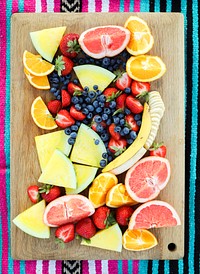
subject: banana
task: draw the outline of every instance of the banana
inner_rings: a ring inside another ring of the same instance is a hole
[[[160,123],[161,120],[163,116],[165,109],[165,107],[159,92],[157,91],[152,91],[150,92],[149,93],[149,103],[151,122],[151,128],[150,133],[146,142],[144,146],[147,150],[150,148],[154,141],[156,137]]]

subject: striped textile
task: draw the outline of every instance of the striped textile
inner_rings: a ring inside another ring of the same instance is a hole
[[[1,181],[0,193],[0,273],[5,274],[16,273],[39,274],[69,273],[98,274],[114,273],[132,274],[163,273],[170,274],[174,273],[183,274],[192,274],[200,272],[200,235],[199,231],[200,223],[200,215],[198,198],[200,195],[200,156],[198,126],[199,112],[198,114],[199,104],[198,96],[199,84],[199,4],[198,0],[189,1],[183,0],[98,0],[78,0],[74,1],[66,0],[61,1],[55,0],[2,0],[0,12],[0,72],[0,153],[0,183]],[[186,124],[185,128],[186,132],[186,175],[185,232],[185,255],[184,259],[172,261],[159,261],[155,260],[151,261],[126,261],[128,260],[120,261],[107,260],[99,261],[84,261],[80,262],[72,261],[12,261],[10,254],[10,198],[9,194],[10,188],[9,178],[10,170],[10,146],[9,142],[10,138],[9,124],[10,102],[9,92],[10,88],[10,18],[12,13],[19,12],[61,12],[59,11],[68,12],[78,11],[87,12],[122,12],[126,11],[145,12],[179,12],[183,13],[185,22],[185,55],[186,85],[185,110]]]

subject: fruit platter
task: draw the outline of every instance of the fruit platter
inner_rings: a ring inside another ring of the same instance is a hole
[[[130,259],[177,259],[184,256],[184,161],[184,79],[183,18],[180,14],[122,13],[90,13],[88,14],[16,14],[12,15],[11,48],[11,194],[11,250],[13,259],[32,260],[40,259],[47,260]]]

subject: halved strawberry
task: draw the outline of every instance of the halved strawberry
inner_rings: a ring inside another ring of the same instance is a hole
[[[73,96],[74,94],[74,92],[79,92],[80,93],[84,90],[79,86],[77,85],[72,82],[69,82],[68,87],[67,85],[67,90],[70,94],[71,95]]]
[[[30,199],[32,203],[36,204],[40,199],[39,188],[37,185],[32,185],[28,187],[27,192]]]
[[[115,156],[118,156],[125,151],[127,144],[127,143],[126,139],[120,138],[122,139],[116,140],[112,138],[111,138],[108,144],[108,147],[111,152],[114,153]]]
[[[47,106],[49,111],[53,114],[57,114],[61,108],[62,106],[62,105],[61,101],[57,100],[52,100],[48,102]]]
[[[74,124],[75,124],[75,120],[73,119],[68,111],[64,109],[60,110],[57,114],[57,115],[55,119],[56,124],[60,127],[63,128],[69,127]]]
[[[61,226],[56,229],[55,234],[56,237],[61,240],[65,243],[67,243],[71,241],[75,238],[74,225],[75,224],[70,223],[68,224],[66,224]]]
[[[61,191],[60,187],[46,184],[44,185],[43,186],[39,188],[39,192],[44,200],[48,203],[54,200],[60,196],[61,195]]]
[[[71,101],[71,97],[69,93],[65,90],[61,90],[61,96],[62,104],[62,108],[64,108],[70,105]]]
[[[132,80],[127,73],[119,70],[120,71],[116,71],[115,73],[117,76],[115,84],[117,88],[123,91],[126,88],[130,88]]]
[[[121,137],[121,135],[119,134],[120,133],[115,131],[116,126],[113,122],[109,127],[108,129],[110,134],[114,140],[119,140]]]
[[[87,116],[80,111],[76,110],[77,109],[73,106],[71,106],[70,109],[70,115],[76,120],[81,121],[85,119],[86,117]]]

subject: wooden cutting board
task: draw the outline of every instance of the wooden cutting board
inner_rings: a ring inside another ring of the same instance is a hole
[[[177,259],[183,257],[184,253],[184,195],[185,175],[184,168],[185,163],[184,148],[185,141],[184,136],[184,48],[183,15],[176,13],[90,13],[71,14],[67,13],[47,14],[35,14],[27,13],[12,15],[11,44],[11,230],[11,250],[13,259],[28,260],[60,260],[115,259]],[[151,229],[157,238],[159,243],[155,248],[141,252],[135,252],[124,250],[120,253],[94,248],[80,246],[79,239],[67,244],[64,249],[55,242],[53,228],[51,234],[51,238],[46,240],[37,239],[24,233],[12,223],[13,218],[26,209],[31,206],[26,191],[29,185],[37,182],[40,175],[40,169],[34,140],[34,136],[42,134],[47,132],[35,126],[30,113],[31,103],[39,95],[47,102],[51,96],[49,92],[36,90],[28,82],[23,72],[22,56],[25,49],[36,54],[28,32],[59,26],[67,26],[67,32],[74,32],[78,33],[95,26],[115,24],[123,26],[125,21],[130,15],[136,15],[147,21],[155,40],[153,48],[149,54],[160,56],[166,64],[167,72],[162,78],[152,83],[152,90],[157,90],[161,93],[166,109],[156,140],[163,141],[167,146],[167,157],[171,164],[172,174],[169,182],[158,198],[167,202],[174,206],[181,218],[182,225],[172,228]]]

